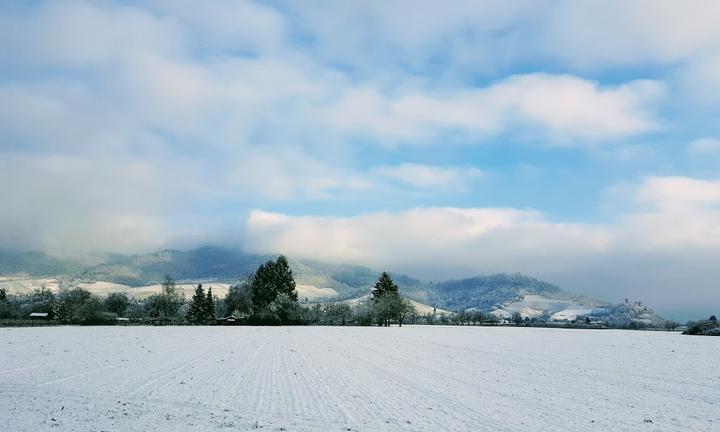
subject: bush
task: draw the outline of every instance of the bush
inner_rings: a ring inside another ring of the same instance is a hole
[[[687,328],[682,334],[691,335],[716,336],[720,336],[720,322],[707,320],[695,323]]]
[[[104,302],[105,307],[108,311],[116,314],[120,317],[126,311],[130,304],[130,301],[127,295],[123,292],[113,292],[108,295]]]

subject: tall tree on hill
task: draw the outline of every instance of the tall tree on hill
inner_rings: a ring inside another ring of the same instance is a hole
[[[296,286],[293,275],[286,258],[282,255],[275,260],[269,260],[258,268],[251,282],[251,289],[253,309],[256,314],[266,310],[269,305],[277,298],[278,294],[286,294],[291,300],[296,302],[298,298],[295,290]]]
[[[204,290],[201,283],[196,288],[190,303],[186,317],[187,320],[192,323],[197,324],[201,323],[204,319],[204,315],[206,310],[206,298]]]
[[[387,272],[383,272],[374,286],[372,292],[372,299],[376,302],[382,297],[386,294],[390,293],[399,294],[399,289],[390,276]]]
[[[213,288],[209,287],[207,293],[204,305],[203,312],[203,320],[209,323],[214,322],[216,318],[215,314],[215,310],[214,299],[212,293],[212,289]]]

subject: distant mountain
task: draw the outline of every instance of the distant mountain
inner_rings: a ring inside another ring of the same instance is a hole
[[[49,256],[41,252],[20,252],[0,250],[0,275],[26,274],[33,277],[52,276],[70,274],[75,274],[85,267],[74,260],[55,258]]]
[[[237,250],[212,247],[203,247],[189,251],[165,250],[152,253],[139,255],[108,255],[106,261],[100,264],[86,268],[77,274],[77,279],[101,280],[133,286],[141,286],[161,282],[167,274],[180,281],[211,280],[225,280],[230,281],[245,278],[256,270],[258,266],[267,260],[267,256],[247,254]]]
[[[159,284],[168,274],[181,283],[213,282],[231,284],[247,279],[270,256],[245,253],[239,250],[215,247],[203,247],[187,251],[166,250],[145,254],[131,255],[109,254],[82,260],[58,259],[39,252],[0,252],[0,276],[23,274],[47,284],[46,278],[56,278],[58,287],[78,285],[91,286],[95,282],[126,285],[130,294],[136,286],[139,292],[148,291],[139,288]],[[393,273],[393,277],[403,294],[414,300],[440,308],[455,311],[470,309],[493,313],[503,318],[517,312],[524,316],[573,320],[580,316],[604,314],[616,321],[628,320],[657,321],[652,311],[609,304],[583,296],[569,293],[552,284],[519,274],[500,274],[445,281],[439,283],[424,281],[402,274]],[[346,300],[368,295],[380,272],[362,266],[328,263],[310,260],[289,259],[302,297],[306,295],[315,301]],[[31,286],[33,282],[23,281],[24,290]]]

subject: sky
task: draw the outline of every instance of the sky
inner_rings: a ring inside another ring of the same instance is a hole
[[[100,252],[137,253],[210,244],[237,247],[256,253],[286,253],[293,257],[361,264],[433,280],[503,272],[520,272],[558,284],[565,289],[612,301],[641,299],[666,315],[684,319],[720,312],[720,25],[720,1],[689,1],[341,1],[68,1],[6,2],[0,5],[0,246],[66,255]]]

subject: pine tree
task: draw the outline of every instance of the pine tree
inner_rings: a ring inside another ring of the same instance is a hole
[[[199,283],[191,300],[186,317],[189,322],[196,324],[198,324],[204,320],[204,313],[206,309],[205,302],[206,304],[206,298],[202,284]]]
[[[205,322],[210,323],[214,322],[216,318],[215,313],[215,308],[214,301],[212,293],[212,289],[213,288],[209,287],[207,293],[204,305],[204,310],[203,317]]]
[[[280,255],[277,259],[275,265],[275,281],[278,293],[285,293],[294,301],[298,300],[296,289],[296,284],[293,275],[286,257],[284,255]]]
[[[259,266],[251,282],[251,290],[253,309],[256,314],[265,309],[276,297],[277,293],[274,287],[272,274],[273,272],[274,262],[270,259],[269,261]]]
[[[390,276],[387,272],[383,272],[374,286],[372,292],[372,297],[373,301],[377,302],[383,295],[390,293],[399,294],[399,289]]]
[[[285,256],[281,255],[276,261],[270,260],[260,266],[256,272],[251,283],[251,287],[252,301],[254,312],[258,313],[264,310],[277,298],[278,294],[285,294],[295,303],[298,299],[294,278],[288,262]]]

